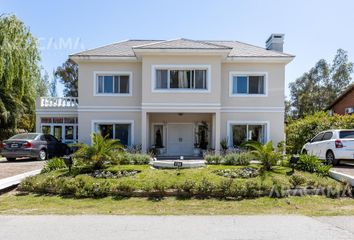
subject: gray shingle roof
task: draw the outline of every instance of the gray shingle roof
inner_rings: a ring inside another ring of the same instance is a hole
[[[270,50],[260,47],[236,41],[216,41],[205,40],[207,41],[182,39],[168,40],[128,40],[119,42],[88,50],[73,54],[70,56],[93,56],[116,57],[135,57],[134,49],[194,49],[217,50],[230,50],[228,56],[231,57],[291,57],[294,55]]]
[[[291,57],[294,56],[286,53],[270,50],[267,50],[267,49],[249,44],[236,41],[209,41],[207,42],[223,45],[228,46],[232,48],[228,56],[231,57]]]
[[[138,46],[135,46],[134,49],[215,49],[219,50],[226,49],[232,49],[232,47],[221,45],[216,44],[204,41],[191,40],[182,38],[180,39],[170,40],[152,43]]]

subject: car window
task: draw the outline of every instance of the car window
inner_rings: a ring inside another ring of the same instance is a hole
[[[51,141],[55,142],[59,142],[58,141],[54,136],[50,135],[47,136],[50,136]]]
[[[29,140],[33,140],[39,135],[35,133],[25,133],[23,134],[18,134],[10,138],[10,139],[14,139]]]
[[[326,132],[323,137],[322,141],[329,140],[332,138],[333,134],[332,132]]]
[[[321,133],[319,134],[313,138],[311,142],[317,142],[322,140],[324,133]]]
[[[46,141],[46,139],[44,135],[41,135],[40,138],[41,141]]]
[[[50,142],[52,142],[53,141],[50,135],[44,135],[45,139],[45,141]]]
[[[339,136],[339,138],[354,138],[354,130],[352,131],[340,131]]]

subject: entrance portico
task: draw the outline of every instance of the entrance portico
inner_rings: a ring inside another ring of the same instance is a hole
[[[219,145],[220,141],[220,111],[205,111],[197,110],[194,112],[184,110],[179,112],[163,112],[155,110],[143,110],[141,118],[142,120],[142,137],[141,141],[142,145],[142,149],[144,152],[148,151],[152,148],[159,148],[159,155],[170,156],[192,156],[195,148],[208,149],[213,149],[218,153],[220,149]]]

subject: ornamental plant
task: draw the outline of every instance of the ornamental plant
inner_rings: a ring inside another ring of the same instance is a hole
[[[92,133],[92,145],[82,144],[79,145],[79,151],[75,152],[74,157],[82,159],[83,162],[89,164],[95,169],[102,169],[105,162],[110,160],[115,156],[115,153],[123,150],[123,146],[119,140],[113,139],[108,139],[108,136],[104,137],[100,134],[96,133]]]

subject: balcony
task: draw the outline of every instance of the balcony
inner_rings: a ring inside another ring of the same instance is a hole
[[[37,97],[36,107],[37,109],[42,108],[56,108],[67,109],[77,109],[78,105],[78,98],[76,97],[39,97],[38,99]]]

